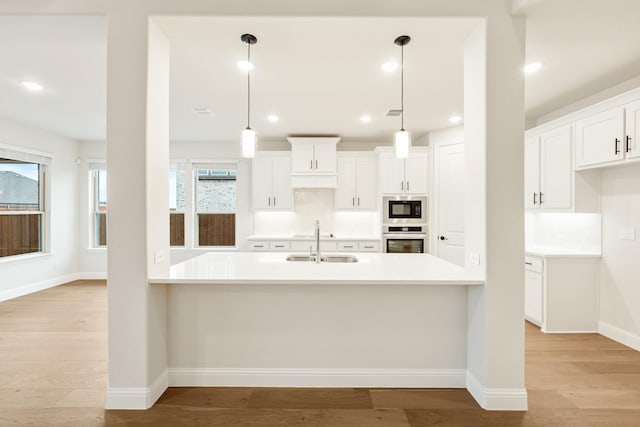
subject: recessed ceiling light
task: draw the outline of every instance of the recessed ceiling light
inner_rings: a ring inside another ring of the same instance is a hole
[[[449,122],[455,124],[459,123],[462,121],[462,117],[458,115],[454,115],[448,118]]]
[[[273,114],[272,114],[267,117],[267,118],[269,122],[274,123],[278,122],[279,121],[279,117],[277,115]]]
[[[364,115],[360,117],[361,122],[366,123],[368,123],[372,120],[371,116],[367,115]]]
[[[531,74],[536,72],[540,70],[541,69],[543,64],[540,62],[533,62],[526,64],[524,67],[524,72],[527,74]]]
[[[398,63],[394,61],[387,61],[389,62],[385,62],[382,66],[382,70],[388,73],[390,73],[394,71],[398,68]]]
[[[21,83],[24,88],[34,92],[38,92],[43,90],[43,86],[36,82],[30,81],[22,81]]]
[[[253,69],[254,67],[255,66],[251,63],[245,60],[241,60],[237,62],[237,67],[243,71],[249,71]]]

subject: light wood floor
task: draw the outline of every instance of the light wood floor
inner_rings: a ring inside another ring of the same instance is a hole
[[[107,380],[106,365],[106,288],[103,282],[85,282],[68,284],[0,304],[0,425],[69,426],[117,425],[126,426],[198,426],[380,426],[496,426],[640,426],[640,353],[595,334],[565,335],[546,335],[530,324],[526,324],[526,378],[530,410],[526,412],[494,412],[481,410],[466,390],[346,389],[194,388],[169,388],[152,409],[145,411],[104,411],[103,407]]]

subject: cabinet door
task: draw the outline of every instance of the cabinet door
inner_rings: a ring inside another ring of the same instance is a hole
[[[336,144],[332,142],[323,143],[319,142],[314,144],[314,169],[316,172],[327,173],[336,173]]]
[[[624,108],[615,108],[578,121],[576,124],[576,167],[583,167],[622,160],[624,157]]]
[[[271,203],[273,208],[280,209],[291,209],[293,204],[292,201],[291,176],[291,158],[287,156],[288,157],[281,157],[273,158],[272,167],[272,198]]]
[[[375,171],[375,165],[374,158],[368,157],[370,158],[361,158],[356,161],[356,204],[357,208],[370,210],[375,209],[376,205]]]
[[[266,209],[272,207],[272,159],[267,157],[268,158],[255,157],[252,162],[252,201],[253,209]]]
[[[525,138],[524,155],[525,162],[524,165],[524,199],[525,209],[538,208],[539,204],[540,172],[540,151],[539,136]]]
[[[566,126],[561,128],[542,134],[540,138],[540,151],[541,155],[540,168],[540,207],[547,209],[569,209],[572,205],[572,179],[574,172],[572,167],[571,150],[571,126]]]
[[[357,208],[356,193],[356,174],[357,162],[355,158],[340,158],[338,161],[338,180],[336,194],[337,209],[353,209]]]
[[[625,106],[625,117],[626,131],[624,148],[626,157],[629,158],[633,158],[640,157],[640,101],[635,102]]]
[[[525,270],[525,318],[539,326],[542,326],[543,316],[543,289],[542,274],[536,272]]]
[[[404,192],[404,160],[400,160],[395,157],[395,153],[390,151],[391,152],[380,152],[378,172],[380,189],[382,194],[395,194]]]
[[[291,169],[293,173],[311,173],[315,171],[314,155],[314,144],[311,142],[302,141],[292,144],[291,154],[292,158],[291,163]]]
[[[409,158],[405,160],[405,170],[404,174],[405,178],[405,193],[410,194],[427,194],[427,181],[428,171],[427,152],[415,152],[410,154]]]

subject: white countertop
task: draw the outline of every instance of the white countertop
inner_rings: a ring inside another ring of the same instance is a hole
[[[527,246],[525,249],[525,254],[530,255],[550,258],[553,257],[561,258],[562,257],[571,257],[594,258],[600,258],[602,253],[598,252],[580,250],[566,249],[550,247],[540,246]]]
[[[322,263],[285,261],[288,253],[280,252],[210,252],[170,267],[169,276],[150,279],[148,283],[169,284],[248,284],[357,285],[483,285],[484,281],[466,272],[463,268],[427,254],[355,253],[359,261],[355,263]]]
[[[293,235],[252,235],[246,238],[250,241],[258,241],[269,240],[273,241],[278,240],[285,240],[289,241],[298,240],[303,241],[316,240],[313,234],[295,234]],[[320,240],[338,241],[355,240],[361,241],[376,240],[381,240],[381,236],[374,236],[370,235],[362,236],[333,235],[325,234],[321,234]]]

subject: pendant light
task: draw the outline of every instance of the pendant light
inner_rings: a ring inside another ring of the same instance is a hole
[[[404,159],[408,158],[411,144],[411,136],[409,132],[404,129],[404,79],[403,50],[405,45],[408,44],[411,39],[408,35],[403,35],[398,37],[394,40],[394,44],[401,47],[401,115],[401,129],[394,133],[394,141],[396,157],[400,159]]]
[[[257,38],[251,34],[243,34],[241,37],[241,41],[247,45],[247,127],[243,130],[241,139],[242,143],[242,157],[251,158],[255,157],[256,145],[256,136],[255,131],[251,129],[250,124],[250,71],[251,67],[250,56],[250,51],[251,45],[257,43]]]

